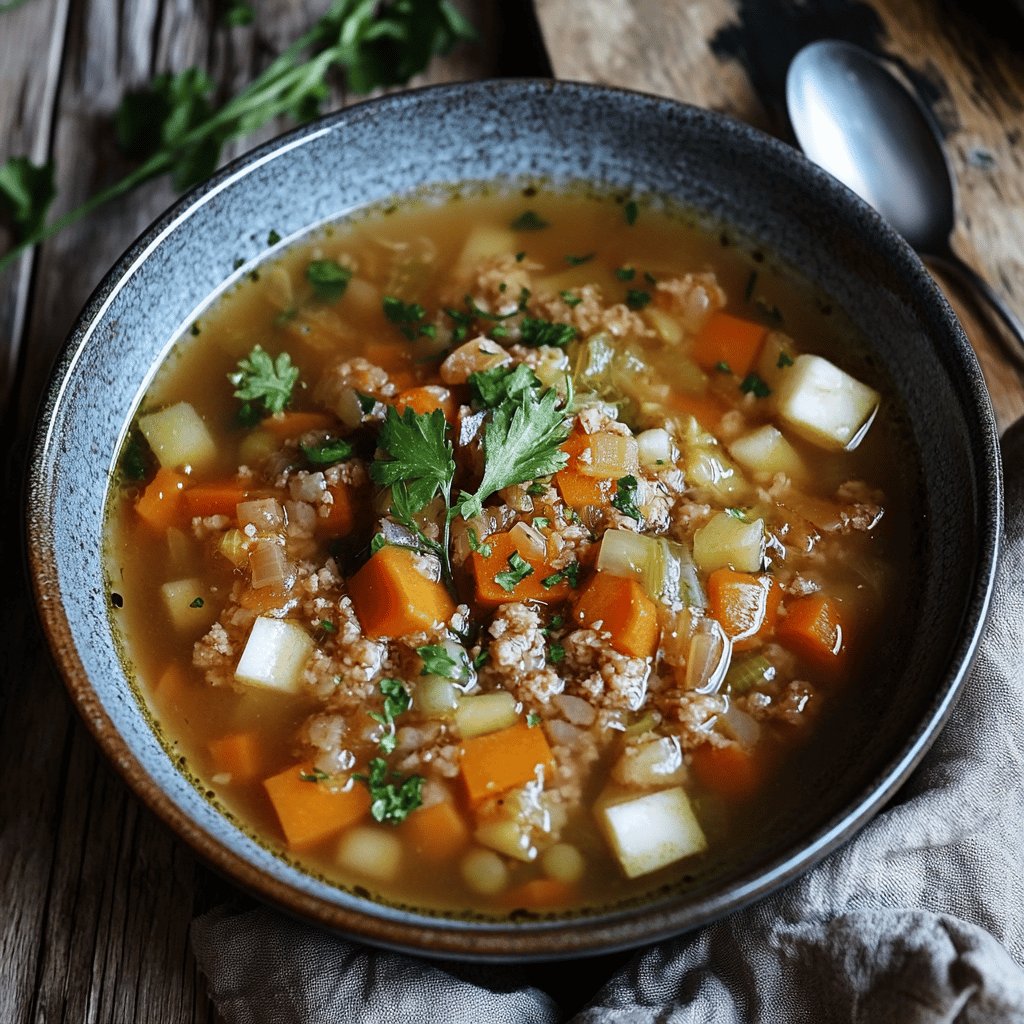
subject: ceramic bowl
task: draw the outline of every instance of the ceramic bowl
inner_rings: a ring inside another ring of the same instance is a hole
[[[923,755],[951,709],[978,642],[992,587],[1001,517],[997,434],[977,362],[949,307],[910,248],[853,194],[785,145],[717,114],[645,95],[563,82],[498,81],[433,88],[367,102],[293,132],[243,157],[181,200],[131,247],[94,294],[61,353],[40,417],[30,473],[28,541],[36,599],[49,640],[72,697],[101,746],[139,796],[210,863],[261,897],[331,929],[375,943],[436,955],[503,959],[572,956],[636,945],[693,928],[738,908],[797,876],[854,833],[889,799]],[[926,528],[917,554],[918,592],[899,651],[878,651],[877,679],[864,685],[870,721],[839,733],[826,764],[818,766],[801,806],[765,822],[759,855],[726,862],[713,877],[636,905],[556,921],[490,922],[453,919],[378,904],[310,877],[273,855],[218,813],[176,768],[140,708],[115,649],[100,556],[105,497],[128,419],[173,339],[209,302],[269,251],[265,240],[273,229],[287,241],[354,209],[437,184],[468,179],[557,184],[587,181],[609,190],[666,197],[736,231],[803,275],[848,314],[868,342],[867,358],[894,389],[906,415],[918,496]]]

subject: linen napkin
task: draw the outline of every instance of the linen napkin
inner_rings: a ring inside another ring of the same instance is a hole
[[[1024,421],[1018,422],[1003,439],[1008,517],[1006,542],[988,632],[959,704],[931,752],[891,805],[842,848],[792,885],[742,911],[692,934],[642,950],[629,959],[571,1020],[575,1024],[652,1024],[664,1022],[794,1022],[851,1021],[875,1024],[1012,1024],[1024,1021],[1024,644]],[[541,987],[552,968],[443,964],[371,949],[328,935],[262,907],[237,914],[222,908],[193,922],[193,946],[216,1005],[228,1024],[499,1022],[565,1022],[566,1010]],[[590,960],[557,968],[562,975],[602,977]]]

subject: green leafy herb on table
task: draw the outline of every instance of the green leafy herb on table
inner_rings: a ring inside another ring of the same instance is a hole
[[[228,379],[235,387],[234,396],[269,414],[281,413],[291,400],[293,389],[299,378],[299,369],[292,364],[290,356],[287,352],[280,353],[275,360],[257,344],[248,355],[239,361],[237,371],[228,375]]]
[[[329,75],[343,69],[348,90],[357,94],[403,84],[427,66],[433,56],[449,52],[459,42],[475,38],[475,31],[449,0],[397,0],[388,4],[373,0],[334,0],[327,12],[247,86],[220,106],[213,99],[213,83],[200,68],[159,75],[146,87],[126,97],[114,120],[118,142],[141,163],[126,177],[90,197],[85,203],[46,224],[45,217],[54,196],[52,164],[37,166],[24,156],[13,157],[0,167],[0,213],[6,210],[19,234],[19,242],[0,258],[0,272],[34,245],[54,235],[110,201],[159,176],[169,173],[178,189],[204,181],[216,167],[225,143],[249,135],[282,115],[303,123],[317,115],[329,95]]]

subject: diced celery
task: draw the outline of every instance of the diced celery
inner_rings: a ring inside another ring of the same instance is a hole
[[[707,840],[682,787],[673,787],[621,802],[600,806],[597,819],[627,878],[637,878],[707,849]]]
[[[726,503],[740,502],[749,491],[749,486],[736,465],[715,445],[698,445],[689,446],[686,450],[684,468],[688,483],[697,491],[699,497]]]
[[[215,461],[217,453],[216,445],[211,434],[203,421],[192,405],[186,402],[180,402],[158,411],[141,416],[138,421],[139,428],[162,466],[171,469],[188,466],[195,468],[202,468]]]
[[[690,555],[685,545],[662,538],[652,538],[626,530],[610,529],[603,535],[597,561],[597,569],[617,576],[637,578],[650,596],[671,606],[679,603],[702,608],[707,604]]]
[[[766,424],[732,441],[728,451],[736,461],[756,478],[769,478],[778,473],[783,473],[799,484],[807,478],[807,467],[802,457],[776,427]]]
[[[303,669],[314,647],[313,641],[301,626],[286,620],[258,617],[255,621],[235,672],[235,679],[241,684],[295,694],[301,689]]]
[[[194,633],[209,626],[216,617],[216,610],[210,601],[208,587],[198,577],[165,582],[160,588],[165,607],[176,630],[182,633]]]
[[[774,679],[776,672],[775,668],[763,655],[752,655],[736,662],[732,665],[726,677],[726,683],[731,692],[738,695],[744,694],[754,687]]]
[[[762,568],[766,543],[763,520],[758,519],[748,523],[725,512],[717,514],[703,527],[695,532],[693,546],[694,561],[703,572],[708,573],[723,567],[730,567],[738,571],[757,572]]]
[[[416,684],[414,702],[416,709],[427,718],[446,718],[451,716],[459,702],[459,690],[451,680],[435,675],[418,678]]]
[[[851,450],[859,444],[876,414],[880,401],[879,394],[822,357],[800,354],[782,378],[776,396],[776,407],[779,418],[798,435],[821,447],[834,450]]]
[[[515,699],[512,694],[506,691],[495,692],[466,697],[461,699],[455,711],[455,720],[463,740],[513,726],[520,719]]]
[[[619,479],[628,475],[634,475],[639,472],[638,447],[636,439],[629,435],[607,432],[597,432],[589,436],[590,457],[589,461],[579,460],[578,469],[585,475],[605,479]]]

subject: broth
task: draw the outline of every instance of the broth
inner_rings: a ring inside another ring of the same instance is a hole
[[[868,650],[891,641],[914,526],[888,401],[854,378],[870,374],[842,317],[760,254],[676,213],[603,197],[529,191],[410,204],[334,225],[265,264],[216,302],[175,346],[137,410],[110,498],[107,559],[125,660],[174,757],[183,757],[201,786],[264,844],[331,881],[404,906],[495,916],[611,905],[711,871],[727,850],[756,845],[755,808],[770,806],[797,783],[785,773],[787,753],[812,742],[823,709],[851,702]]]

